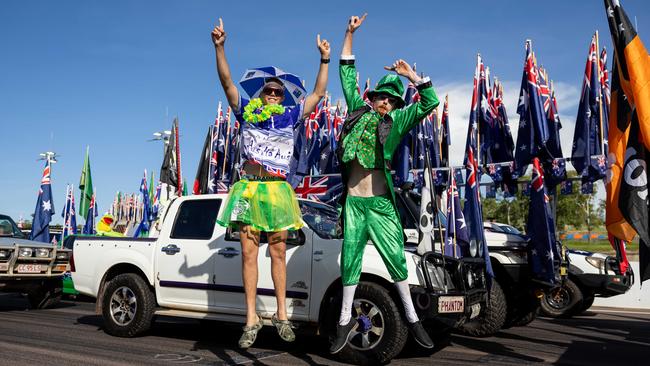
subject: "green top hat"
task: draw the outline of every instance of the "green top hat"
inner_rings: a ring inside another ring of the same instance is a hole
[[[405,103],[402,97],[404,91],[404,87],[401,80],[400,80],[399,76],[392,74],[387,74],[379,81],[375,89],[368,92],[368,96],[371,101],[375,95],[380,94],[384,94],[389,95],[396,98],[397,102],[396,109],[404,107]]]

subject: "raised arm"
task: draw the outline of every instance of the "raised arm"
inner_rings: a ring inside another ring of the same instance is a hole
[[[232,81],[230,69],[226,59],[224,46],[226,37],[226,33],[224,30],[223,22],[221,18],[219,18],[219,25],[214,28],[211,34],[212,39],[215,48],[217,69],[220,81],[229,104],[233,110],[239,110],[239,93],[237,88],[233,81]]]
[[[320,33],[317,37],[317,46],[320,52],[320,58],[321,56],[320,64],[313,92],[306,97],[303,110],[303,119],[315,110],[316,106],[325,95],[326,91],[328,76],[328,69],[330,58],[330,45],[328,41],[323,39],[321,42]]]
[[[357,16],[350,17],[346,30],[340,63],[339,71],[343,92],[349,111],[353,111],[361,107],[365,104],[359,93],[357,86],[356,77],[355,57],[352,53],[352,42],[353,34],[360,26],[367,16],[367,13],[360,18]]]
[[[410,82],[414,84],[420,95],[420,101],[412,104],[402,109],[394,110],[390,112],[394,122],[393,128],[396,133],[394,142],[397,144],[406,133],[429,114],[439,105],[439,101],[433,88],[429,77],[421,78],[411,67],[406,61],[399,59],[391,66],[386,66],[385,69],[396,72],[399,75],[407,78]]]

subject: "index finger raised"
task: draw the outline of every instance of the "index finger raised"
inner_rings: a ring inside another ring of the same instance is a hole
[[[223,23],[222,18],[219,18],[219,28],[222,29],[223,29]]]

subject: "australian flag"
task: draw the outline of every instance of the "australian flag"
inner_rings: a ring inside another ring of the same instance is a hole
[[[50,243],[49,226],[54,210],[51,188],[51,163],[47,160],[43,173],[37,200],[32,227],[29,238],[31,240]]]
[[[343,191],[343,186],[340,174],[329,174],[327,175],[323,175],[305,176],[300,183],[295,189],[296,197],[301,198],[310,199],[334,206],[336,205]]]
[[[475,256],[481,256],[485,259],[487,273],[490,277],[494,277],[494,273],[492,268],[487,245],[484,234],[482,211],[479,188],[480,177],[475,153],[476,149],[476,143],[474,132],[470,123],[470,131],[471,135],[468,136],[468,142],[466,160],[465,202],[463,212],[465,218],[469,236],[469,252]]]
[[[546,146],[549,136],[548,126],[539,89],[538,76],[538,69],[535,63],[534,56],[532,49],[531,40],[526,40],[526,55],[517,111],[520,116],[519,126],[515,154],[515,177],[519,177],[523,174],[533,158],[538,156],[545,160],[549,155]]]
[[[140,191],[143,195],[143,201],[142,218],[140,223],[136,229],[134,233],[134,237],[139,237],[145,235],[149,230],[149,225],[152,220],[151,213],[151,206],[148,194],[147,181],[146,169],[140,186]]]
[[[334,152],[336,143],[334,138],[332,122],[328,108],[324,108],[320,110],[319,123],[319,131],[320,129],[319,137],[320,153],[317,172],[322,175],[327,174],[333,174],[338,172],[338,161]]]
[[[87,215],[84,226],[81,233],[88,235],[93,235],[96,233],[94,228],[95,224],[95,219],[98,215],[96,204],[96,200],[95,202],[96,197],[94,193],[91,198],[89,207]]]
[[[531,237],[528,245],[529,261],[534,279],[552,284],[556,282],[556,273],[553,261],[560,258],[557,248],[554,225],[549,206],[548,201],[549,200],[544,182],[544,177],[542,168],[538,158],[534,158],[530,195],[530,204],[526,232]]]
[[[572,149],[572,163],[578,173],[583,177],[583,181],[593,182],[604,177],[603,171],[605,166],[604,162],[599,168],[598,160],[593,161],[592,156],[602,155],[604,159],[603,142],[603,131],[601,127],[600,108],[601,99],[600,72],[598,68],[598,51],[596,47],[596,36],[594,35],[590,44],[589,55],[585,69],[585,76],[583,82],[582,93],[577,116]]]
[[[72,187],[68,187],[67,191],[65,204],[64,209],[62,213],[63,222],[62,239],[68,236],[77,234],[76,211],[74,201],[74,192]]]
[[[468,230],[460,203],[459,193],[456,184],[452,174],[451,183],[447,191],[447,224],[445,234],[445,255],[459,258],[469,255],[469,248],[470,242]]]

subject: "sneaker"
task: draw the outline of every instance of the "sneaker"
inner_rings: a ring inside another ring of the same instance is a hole
[[[408,324],[409,330],[418,344],[423,347],[429,349],[433,348],[434,346],[433,342],[425,330],[420,321],[416,321],[416,322]]]
[[[239,347],[243,349],[247,349],[255,342],[257,335],[258,331],[262,328],[262,323],[261,318],[258,314],[258,322],[251,326],[243,326],[243,333],[239,340]]]
[[[278,320],[276,313],[272,317],[272,323],[276,328],[280,337],[287,342],[293,342],[295,339],[295,335],[292,329],[291,321],[285,320]]]
[[[357,321],[351,318],[347,325],[337,325],[336,338],[332,343],[329,350],[330,354],[335,354],[341,351],[345,346],[352,331],[356,329],[358,325]]]

